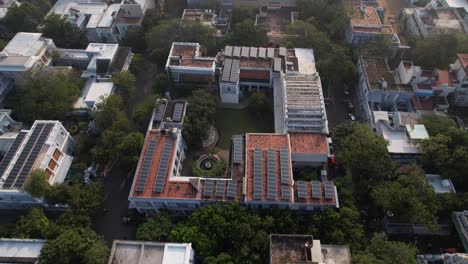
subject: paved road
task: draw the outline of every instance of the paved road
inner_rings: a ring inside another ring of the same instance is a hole
[[[329,99],[330,97],[330,101],[326,108],[327,112],[327,116],[329,124],[329,130],[333,129],[337,125],[348,120],[348,113],[346,108],[346,104],[343,101],[347,99],[344,93],[344,88],[340,85],[329,85],[327,94]]]
[[[129,214],[128,205],[128,197],[133,178],[133,172],[129,176],[115,166],[109,173],[104,180],[105,194],[104,208],[108,211],[100,210],[96,213],[94,228],[99,235],[102,235],[107,242],[112,243],[112,239],[135,239],[136,227],[135,225],[122,223],[122,218]]]

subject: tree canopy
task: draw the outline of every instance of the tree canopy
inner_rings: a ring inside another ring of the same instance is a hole
[[[415,64],[427,69],[432,69],[436,68],[443,69],[448,69],[449,65],[455,61],[456,55],[458,53],[464,53],[468,52],[468,36],[461,34],[456,34],[448,32],[441,32],[422,39],[416,38],[414,37],[409,39],[409,43],[412,47],[411,51],[411,55]]]
[[[440,205],[432,186],[426,181],[424,172],[414,164],[406,172],[402,172],[395,181],[387,181],[379,185],[375,186],[371,194],[376,204],[381,207],[386,211],[391,211],[397,221],[408,222],[418,224],[422,224],[431,229],[437,229],[437,214]]]
[[[188,107],[184,123],[184,127],[182,131],[184,138],[188,143],[190,145],[194,147],[199,147],[204,139],[208,136],[208,131],[209,127],[213,124],[216,113],[217,107],[217,101],[215,97],[210,93],[204,90],[197,90],[194,91]]]
[[[360,264],[382,264],[403,263],[414,264],[418,263],[416,259],[417,251],[415,247],[401,242],[389,241],[387,237],[384,233],[375,233],[371,240],[370,245],[365,252],[353,255],[353,263]]]
[[[148,218],[146,222],[138,226],[136,237],[138,240],[153,241],[167,241],[169,233],[174,226],[170,217],[168,213],[164,211],[160,211],[156,216],[152,218]]]
[[[37,198],[41,198],[49,191],[51,187],[48,181],[48,177],[45,172],[44,170],[36,169],[31,172],[27,182],[26,183],[25,187],[24,187],[26,192],[27,192],[32,196]]]
[[[136,79],[134,75],[129,71],[122,71],[120,72],[114,72],[112,75],[112,80],[115,85],[117,89],[116,90],[119,95],[125,100],[128,100],[134,93],[136,89]]]
[[[44,37],[51,38],[58,47],[65,48],[85,48],[88,42],[85,32],[79,28],[74,27],[64,18],[57,14],[49,14],[45,19],[42,24],[41,32],[42,32]]]
[[[22,1],[20,5],[15,5],[9,8],[3,22],[11,33],[24,32],[36,32],[38,27],[41,23],[46,15],[52,7],[50,1],[46,0],[29,0],[27,1]]]
[[[49,264],[47,263],[54,264],[58,263],[69,264],[79,263],[88,264],[104,264],[107,260],[109,250],[104,241],[100,238],[89,228],[75,228],[66,230],[54,239],[48,240],[42,249],[39,258],[40,263]]]
[[[250,19],[246,19],[236,24],[235,23],[233,30],[226,36],[226,40],[228,44],[232,45],[241,46],[264,46],[268,40],[267,36],[267,32],[265,28],[259,25],[255,25],[254,21]]]
[[[438,134],[446,134],[447,132],[450,128],[454,128],[457,126],[456,122],[452,119],[448,117],[444,116],[432,115],[422,115],[421,120],[427,131],[430,136],[434,136]]]
[[[56,72],[45,75],[39,74],[31,78],[30,81],[26,81],[25,87],[18,88],[12,100],[11,106],[14,110],[19,119],[25,122],[31,123],[36,120],[60,120],[64,119],[79,95],[82,83],[78,75],[73,72],[66,73],[62,72]]]
[[[171,47],[172,43],[176,41],[183,42],[197,42],[209,50],[215,46],[215,31],[212,27],[205,26],[200,23],[180,23],[180,19],[173,19],[171,20],[164,20],[155,26],[151,28],[145,36],[146,40],[147,46],[151,54],[152,59],[159,64],[163,64],[165,63]]]
[[[133,121],[138,127],[140,131],[145,131],[148,126],[153,111],[156,107],[158,96],[154,95],[148,97],[142,102],[134,106],[132,116]]]
[[[355,124],[352,128],[352,132],[343,138],[339,140],[339,147],[336,151],[336,154],[338,162],[342,163],[347,167],[352,169],[353,173],[364,179],[381,181],[387,176],[386,174],[392,166],[389,156],[385,139],[379,136],[365,124]]]

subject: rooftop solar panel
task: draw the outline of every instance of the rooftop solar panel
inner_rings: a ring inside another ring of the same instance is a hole
[[[242,154],[243,144],[243,140],[241,136],[234,136],[233,139],[233,162],[236,164],[240,164],[242,161]]]
[[[289,169],[289,155],[287,147],[281,147],[280,150],[280,162],[281,170],[280,168],[281,174],[281,183],[284,184],[289,184],[290,180]]]
[[[321,184],[321,182],[319,181],[311,181],[312,191],[312,198],[319,199],[322,197]]]
[[[291,187],[288,185],[282,185],[281,188],[281,196],[283,200],[290,200],[291,198]]]
[[[232,46],[226,46],[225,49],[224,54],[227,58],[228,57],[232,56],[233,48]]]
[[[266,48],[264,48],[260,47],[258,50],[258,57],[261,58],[266,58]]]
[[[262,154],[262,150],[260,149],[255,149],[254,152],[254,199],[259,200],[263,199],[263,167]]]
[[[256,47],[250,47],[250,57],[255,58],[257,58],[258,48]]]
[[[242,47],[241,54],[242,57],[248,58],[250,54],[250,52],[249,47]]]
[[[277,163],[276,150],[272,149],[269,149],[267,153],[267,190],[268,194],[267,195],[268,199],[276,199],[277,197],[277,189],[276,180],[277,176],[276,172],[277,168]]]
[[[228,82],[229,82],[231,70],[232,64],[232,59],[225,59],[224,63],[223,72],[221,77],[221,81]]]
[[[166,105],[162,103],[160,104],[159,104],[158,108],[154,116],[154,120],[157,121],[161,121],[163,117],[165,110]]]
[[[297,181],[298,197],[301,198],[305,198],[303,199],[307,198],[307,186],[305,181]]]
[[[274,48],[268,48],[267,51],[267,57],[271,59],[275,58],[274,57]]]
[[[241,47],[236,46],[234,47],[233,48],[233,55],[231,56],[236,57],[240,57],[241,53]]]
[[[237,181],[235,180],[230,180],[229,182],[228,180],[228,185],[227,196],[231,198],[235,198],[237,193]]]
[[[173,121],[178,122],[182,121],[181,120],[183,110],[184,106],[184,104],[182,103],[176,103],[174,108],[173,117]]]
[[[281,58],[275,58],[274,61],[274,71],[277,71],[278,72],[282,70],[282,62]]]
[[[27,132],[22,131],[18,133],[18,134],[14,141],[10,147],[7,153],[2,160],[0,164],[0,177],[1,177],[7,168],[14,156],[18,150],[25,137],[27,134]]]
[[[142,164],[138,181],[136,187],[136,191],[140,192],[144,191],[144,189],[146,185],[147,179],[149,175],[150,169],[151,164],[157,144],[156,140],[151,140],[148,145],[146,152],[143,158]]]
[[[286,48],[282,47],[280,47],[279,50],[279,56],[283,56],[282,57],[286,56],[287,51]]]
[[[325,181],[327,182],[324,182],[325,196],[326,199],[333,199],[335,196],[335,192],[333,183],[329,181]]]
[[[230,78],[229,81],[233,83],[237,83],[238,79],[239,79],[240,71],[240,61],[238,59],[234,59],[232,62]]]
[[[223,197],[225,195],[226,187],[226,180],[217,180],[216,183],[216,193],[215,195],[219,197]]]
[[[164,188],[165,183],[169,164],[169,161],[174,141],[170,140],[165,140],[164,145],[159,163],[158,171],[157,171],[155,184],[153,190],[155,192],[162,192]]]
[[[209,179],[205,180],[204,185],[203,192],[203,196],[212,196],[213,192],[214,182],[214,180],[207,180]]]

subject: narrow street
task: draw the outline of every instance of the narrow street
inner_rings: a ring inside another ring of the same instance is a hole
[[[344,87],[340,85],[329,85],[327,95],[328,93],[329,102],[327,106],[326,106],[328,122],[329,130],[332,130],[335,126],[348,120],[348,112],[346,108],[345,100],[348,99],[344,93]]]
[[[129,174],[122,172],[116,165],[104,179],[103,182],[105,189],[105,200],[102,209],[97,211],[94,221],[94,229],[98,235],[102,235],[107,242],[111,244],[113,239],[135,239],[136,226],[132,224],[124,224],[121,219],[129,214],[128,205],[128,197],[133,178],[133,172]]]

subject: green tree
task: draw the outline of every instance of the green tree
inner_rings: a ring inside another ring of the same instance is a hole
[[[387,175],[388,170],[392,167],[387,148],[387,144],[385,140],[377,135],[368,127],[364,124],[355,124],[352,133],[340,141],[340,148],[336,151],[337,160],[353,170],[353,175],[359,175],[361,178],[369,180],[383,180]]]
[[[140,131],[145,131],[148,126],[153,111],[157,106],[157,102],[158,96],[154,95],[147,97],[144,101],[134,106],[132,116],[133,121],[138,127]]]
[[[18,88],[16,94],[13,98],[11,106],[20,120],[30,123],[36,120],[61,120],[65,118],[67,113],[71,110],[73,101],[74,103],[79,95],[82,83],[79,77],[74,73],[51,73],[44,76],[39,74],[26,83],[25,87]]]
[[[249,98],[249,111],[253,114],[260,118],[262,118],[264,115],[271,114],[271,106],[269,101],[265,94],[260,92],[257,92],[252,94]]]
[[[232,258],[229,254],[225,253],[221,253],[215,257],[210,256],[205,259],[205,263],[208,264],[234,264],[233,260],[232,262]]]
[[[376,233],[371,240],[370,245],[366,251],[371,254],[376,258],[383,262],[373,262],[376,263],[382,263],[387,264],[396,263],[400,263],[417,264],[416,255],[417,251],[415,247],[401,242],[389,241],[384,233]]]
[[[42,32],[44,37],[47,37],[53,39],[55,44],[59,47],[64,48],[84,48],[88,43],[86,35],[84,31],[79,28],[74,27],[64,18],[57,14],[49,14],[45,19],[42,24],[41,32]]]
[[[170,217],[168,213],[164,211],[160,211],[155,217],[147,219],[146,222],[138,226],[136,237],[138,240],[153,241],[167,241],[169,234],[174,226]]]
[[[101,134],[98,140],[96,145],[91,149],[91,154],[94,160],[96,160],[100,164],[105,164],[119,157],[118,146],[124,137],[125,133],[116,129],[105,129]]]
[[[371,195],[376,205],[381,206],[386,211],[391,211],[396,219],[401,221],[419,224],[423,224],[427,227],[434,230],[438,228],[436,215],[439,209],[440,205],[432,186],[426,181],[424,172],[418,166],[414,165],[409,168],[407,172],[403,172],[395,181],[387,181],[375,187]]]
[[[341,36],[344,31],[347,24],[347,16],[345,12],[343,4],[339,1],[333,0],[316,0],[312,1],[306,0],[297,0],[297,9],[301,10],[300,17],[304,20],[310,19],[312,17],[315,21],[320,22],[321,30],[326,32],[333,38],[338,40]]]
[[[261,26],[255,24],[253,20],[249,19],[246,19],[241,22],[235,24],[233,29],[226,37],[227,41],[230,45],[243,46],[262,46],[266,44],[268,40],[267,33],[266,29]]]
[[[213,124],[216,112],[217,106],[217,102],[215,97],[210,93],[204,90],[197,90],[193,92],[192,98],[188,107],[184,123],[183,135],[188,144],[194,147],[200,147],[202,142],[207,136],[208,131],[209,127]]]
[[[23,1],[20,5],[15,5],[9,8],[3,22],[11,33],[24,32],[37,32],[37,26],[39,26],[42,21],[47,13],[51,8],[51,3],[47,0],[31,0],[27,1]]]
[[[145,63],[145,61],[144,57],[140,54],[135,54],[132,59],[129,69],[132,74],[136,76],[142,69]]]
[[[354,82],[356,77],[356,70],[352,58],[351,50],[347,47],[334,42],[331,39],[327,33],[319,30],[314,23],[315,19],[309,19],[306,21],[298,21],[288,26],[287,31],[290,36],[288,42],[292,44],[296,47],[312,48],[317,59],[317,67],[321,77],[322,83],[343,81],[349,83]],[[335,61],[340,61],[339,65]]]
[[[39,263],[49,264],[48,263],[54,264],[56,263],[71,264],[75,263],[98,264],[104,264],[107,260],[109,250],[104,241],[100,238],[89,228],[77,228],[75,229],[69,229],[60,234],[57,238],[48,240],[42,249],[39,259]]]
[[[133,169],[137,165],[139,158],[140,152],[142,148],[144,140],[144,135],[139,132],[134,132],[125,136],[117,146],[117,151],[119,155],[119,165],[123,168],[129,169]]]
[[[431,69],[435,68],[444,69],[448,69],[450,63],[454,63],[457,53],[461,53],[468,52],[468,38],[466,35],[456,34],[449,32],[441,32],[441,33],[432,35],[424,39],[414,38],[409,38],[409,43],[412,48],[411,51],[411,55],[416,65]]]
[[[343,150],[343,145],[342,147],[343,140],[349,136],[354,130],[354,122],[344,122],[346,123],[341,123],[336,126],[332,131],[332,136],[333,148],[335,152],[339,152]]]
[[[117,89],[117,93],[121,95],[125,100],[127,100],[134,94],[136,87],[136,79],[134,75],[129,71],[122,71],[120,72],[114,72],[112,75],[112,80],[115,85]]]
[[[431,115],[423,115],[421,119],[421,121],[424,125],[427,131],[430,136],[435,136],[438,134],[446,134],[449,128],[455,128],[456,124],[454,120],[450,118],[445,116]]]
[[[127,119],[123,111],[124,105],[123,101],[121,97],[117,95],[111,95],[103,100],[99,106],[97,111],[95,115],[95,120],[96,124],[101,130],[105,130],[112,127],[117,128],[125,132],[131,130]]]
[[[172,241],[189,242],[193,243],[198,255],[203,259],[212,256],[217,256],[221,251],[232,256],[234,263],[261,263],[265,258],[268,242],[268,234],[265,230],[269,228],[266,222],[259,216],[249,212],[247,208],[234,204],[228,204],[222,207],[218,205],[208,206],[202,208],[196,211],[184,222],[171,230],[169,238]]]
[[[21,216],[20,220],[16,224],[13,229],[12,233],[12,237],[17,238],[28,238],[43,239],[48,237],[50,226],[51,228],[51,223],[40,208],[34,207],[29,211],[27,215]]]
[[[41,198],[51,189],[50,185],[48,181],[48,177],[45,172],[45,171],[38,169],[36,169],[31,172],[29,177],[24,188],[26,192],[27,192],[32,196],[37,198]]]
[[[142,27],[138,26],[129,26],[122,41],[122,45],[124,45],[132,48],[132,51],[137,52],[145,52],[147,48],[146,43],[145,41],[141,41],[143,40],[145,36]],[[150,12],[150,11],[154,9],[148,9],[146,13]],[[132,64],[134,63],[135,57],[132,60]],[[136,73],[131,70],[134,74]],[[145,13],[145,17],[146,19],[146,15]],[[135,56],[138,55],[137,53]]]
[[[356,208],[342,207],[339,211],[328,209],[321,213],[312,215],[312,223],[315,223],[309,229],[309,233],[315,237],[319,237],[323,243],[344,244],[350,245],[353,250],[363,249],[363,247],[366,243],[365,233],[363,227],[359,222],[359,213]]]
[[[104,189],[102,184],[98,182],[95,182],[90,185],[86,186],[82,184],[75,184],[71,185],[63,184],[54,185],[50,191],[47,195],[48,202],[52,204],[58,203],[61,204],[68,204],[73,212],[77,214],[86,215],[90,216],[94,213],[96,209],[103,205],[102,204],[104,199]]]
[[[231,24],[234,25],[235,25],[247,19],[254,20],[255,20],[256,14],[256,10],[255,8],[247,7],[235,7],[232,11]]]

